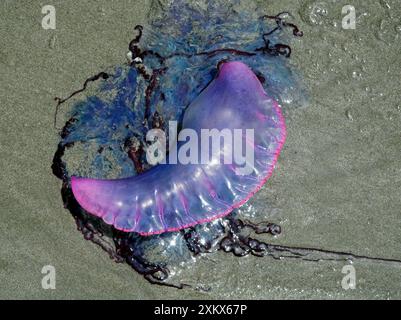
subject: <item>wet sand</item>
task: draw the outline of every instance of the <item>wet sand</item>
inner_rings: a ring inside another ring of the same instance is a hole
[[[344,290],[341,285],[343,267],[348,261],[305,261],[300,259],[238,258],[222,253],[216,253],[196,264],[187,277],[192,281],[212,288],[208,293],[189,289],[181,290],[151,285],[125,264],[116,264],[99,247],[83,239],[68,211],[63,208],[60,193],[60,180],[53,176],[50,167],[58,140],[57,131],[53,129],[54,96],[63,96],[80,87],[83,80],[109,66],[124,62],[128,43],[132,37],[133,25],[146,22],[149,5],[148,1],[85,1],[75,2],[55,1],[57,20],[56,30],[43,30],[41,25],[43,1],[23,2],[3,1],[0,5],[0,35],[3,40],[0,50],[1,86],[0,178],[1,186],[0,208],[1,212],[0,298],[54,299],[229,298],[247,299],[276,298],[343,298],[350,299],[373,298],[401,298],[401,263],[355,259],[356,290]],[[255,209],[283,226],[284,233],[276,238],[265,237],[267,242],[299,247],[314,247],[329,250],[350,252],[356,255],[401,260],[401,153],[400,48],[401,34],[400,9],[396,1],[353,1],[357,14],[356,30],[342,30],[341,25],[341,4],[325,1],[327,13],[311,14],[314,2],[308,0],[301,6],[288,1],[263,2],[267,13],[290,11],[306,36],[293,42],[292,64],[301,72],[310,91],[310,102],[307,108],[293,109],[286,112],[288,137],[273,177],[251,202]],[[53,265],[56,269],[56,290],[44,290],[41,285],[43,265]]]

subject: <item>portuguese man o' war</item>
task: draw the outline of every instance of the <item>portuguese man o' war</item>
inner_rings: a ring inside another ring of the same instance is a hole
[[[235,209],[244,204],[270,177],[285,139],[285,127],[280,105],[284,107],[304,104],[304,91],[297,76],[287,64],[292,49],[284,42],[303,35],[295,24],[288,22],[289,14],[267,15],[259,11],[240,9],[241,1],[224,2],[210,1],[203,7],[197,2],[176,0],[164,5],[157,0],[154,5],[153,19],[148,27],[135,26],[136,35],[129,45],[128,64],[109,68],[86,80],[83,87],[64,99],[57,98],[57,109],[67,110],[69,118],[60,133],[61,139],[52,166],[54,174],[63,180],[62,195],[65,206],[70,210],[85,238],[97,243],[118,261],[125,261],[153,283],[174,285],[166,281],[172,264],[186,260],[191,256],[220,249],[241,256],[251,254],[262,256],[268,254],[267,244],[243,235],[242,230],[249,229],[257,233],[280,234],[281,228],[273,223],[254,223],[238,215]],[[244,144],[251,144],[255,154],[251,175],[237,175],[235,165],[159,164],[153,167],[145,160],[149,142],[144,138],[150,129],[159,128],[168,133],[167,124],[176,119],[181,125],[181,129],[191,128],[198,132],[202,128],[255,129],[254,138],[250,143],[243,136]],[[68,111],[66,101],[71,105]]]
[[[253,156],[250,173],[240,175],[234,163],[226,164],[219,159],[219,154],[210,154],[210,160],[202,164],[191,164],[173,163],[160,164],[136,176],[115,180],[107,180],[71,177],[71,185],[74,197],[84,209],[120,230],[128,232],[136,232],[142,235],[158,234],[169,231],[175,231],[223,217],[242,205],[264,184],[271,174],[285,139],[285,127],[280,108],[276,101],[266,95],[258,79],[248,67],[241,62],[226,62],[221,65],[217,78],[185,109],[182,129],[193,129],[200,137],[202,129],[232,130],[241,130],[241,143],[246,139],[244,132],[250,128],[254,130],[252,141],[243,142],[251,144]],[[232,149],[232,139],[226,147]]]

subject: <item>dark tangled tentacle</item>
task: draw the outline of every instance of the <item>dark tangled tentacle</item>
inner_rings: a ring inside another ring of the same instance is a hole
[[[56,97],[54,99],[57,103],[55,112],[54,117],[54,128],[57,128],[57,116],[59,109],[62,104],[70,99],[77,94],[82,92],[86,90],[87,86],[90,82],[93,82],[98,80],[101,79],[105,80],[109,78],[109,74],[106,74],[108,73],[102,71],[97,74],[86,79],[81,89],[79,89],[73,92],[68,96],[66,98],[62,98]]]

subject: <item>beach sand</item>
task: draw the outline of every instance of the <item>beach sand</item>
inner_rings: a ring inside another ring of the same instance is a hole
[[[223,253],[216,253],[196,264],[188,274],[192,282],[211,287],[208,293],[191,289],[179,290],[150,284],[126,264],[116,264],[97,246],[83,238],[69,212],[63,208],[60,192],[61,182],[52,174],[50,166],[58,141],[58,132],[53,128],[54,96],[65,96],[82,85],[83,80],[109,66],[123,63],[134,25],[146,22],[149,1],[51,1],[56,9],[56,30],[44,30],[41,26],[43,1],[2,1],[0,7],[1,125],[0,139],[1,185],[0,210],[0,299],[65,299],[232,298],[236,299],[287,298],[344,298],[349,299],[372,298],[401,298],[401,263],[355,259],[352,264],[356,273],[356,289],[342,289],[341,281],[345,275],[341,271],[348,261],[330,261],[310,262],[299,259],[239,258]],[[297,1],[260,1],[270,14],[289,10],[306,36],[292,42],[293,51],[292,62],[302,75],[311,96],[307,108],[290,109],[286,113],[288,137],[273,176],[267,184],[251,201],[252,206],[283,227],[283,234],[276,238],[266,236],[265,240],[271,243],[349,252],[357,255],[401,260],[401,128],[400,73],[401,9],[396,1],[352,1],[357,13],[356,30],[341,29],[341,8],[347,1],[303,1],[301,6]],[[42,267],[50,264],[56,269],[56,290],[42,289]]]

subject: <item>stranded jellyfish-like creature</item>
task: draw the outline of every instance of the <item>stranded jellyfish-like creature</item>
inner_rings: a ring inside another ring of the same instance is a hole
[[[292,36],[302,36],[302,32],[293,24],[286,21],[288,14],[256,16],[256,10],[247,11],[240,7],[241,1],[233,1],[230,5],[210,0],[205,7],[193,2],[178,0],[158,8],[153,7],[153,19],[148,27],[136,26],[136,37],[129,44],[129,64],[104,71],[88,79],[82,88],[64,99],[57,98],[59,106],[85,90],[87,97],[73,103],[68,120],[60,133],[61,139],[52,166],[54,174],[63,180],[62,194],[65,205],[71,212],[85,237],[100,245],[117,261],[125,261],[152,282],[182,288],[184,284],[173,284],[167,281],[170,265],[177,261],[185,261],[189,256],[220,249],[242,257],[250,253],[259,256],[269,254],[268,245],[243,233],[247,228],[257,233],[280,234],[281,228],[273,223],[254,223],[237,215],[235,211],[247,201],[259,190],[271,175],[285,139],[285,123],[279,104],[298,103],[303,97],[297,78],[288,67],[285,60],[291,55],[291,48],[281,42],[289,31]],[[169,120],[179,120],[182,129],[193,129],[197,134],[202,129],[242,129],[240,139],[244,146],[250,146],[254,155],[249,174],[238,174],[239,166],[235,163],[226,165],[213,150],[207,150],[209,162],[205,164],[168,163],[151,166],[144,160],[149,143],[144,137],[151,128],[161,128],[168,133],[167,124]],[[254,135],[251,141],[244,134],[247,129],[254,129]]]
[[[266,95],[260,82],[253,72],[242,62],[225,62],[221,65],[218,75],[196,99],[185,109],[182,129],[193,129],[200,138],[202,129],[217,129],[219,133],[229,129],[229,133],[237,131],[241,135],[238,142],[249,145],[252,155],[249,160],[247,172],[241,173],[236,162],[225,164],[219,149],[210,150],[213,146],[208,143],[208,150],[199,150],[199,157],[209,160],[202,163],[174,163],[159,164],[143,173],[127,178],[112,180],[71,177],[71,186],[74,196],[82,208],[118,229],[127,232],[136,232],[144,236],[179,230],[217,219],[225,216],[246,202],[266,181],[270,177],[285,139],[285,127],[284,120],[277,102]],[[233,156],[233,139],[224,143],[224,153]],[[245,134],[248,129],[253,129],[252,141],[248,141]],[[182,141],[178,147],[184,146]]]

